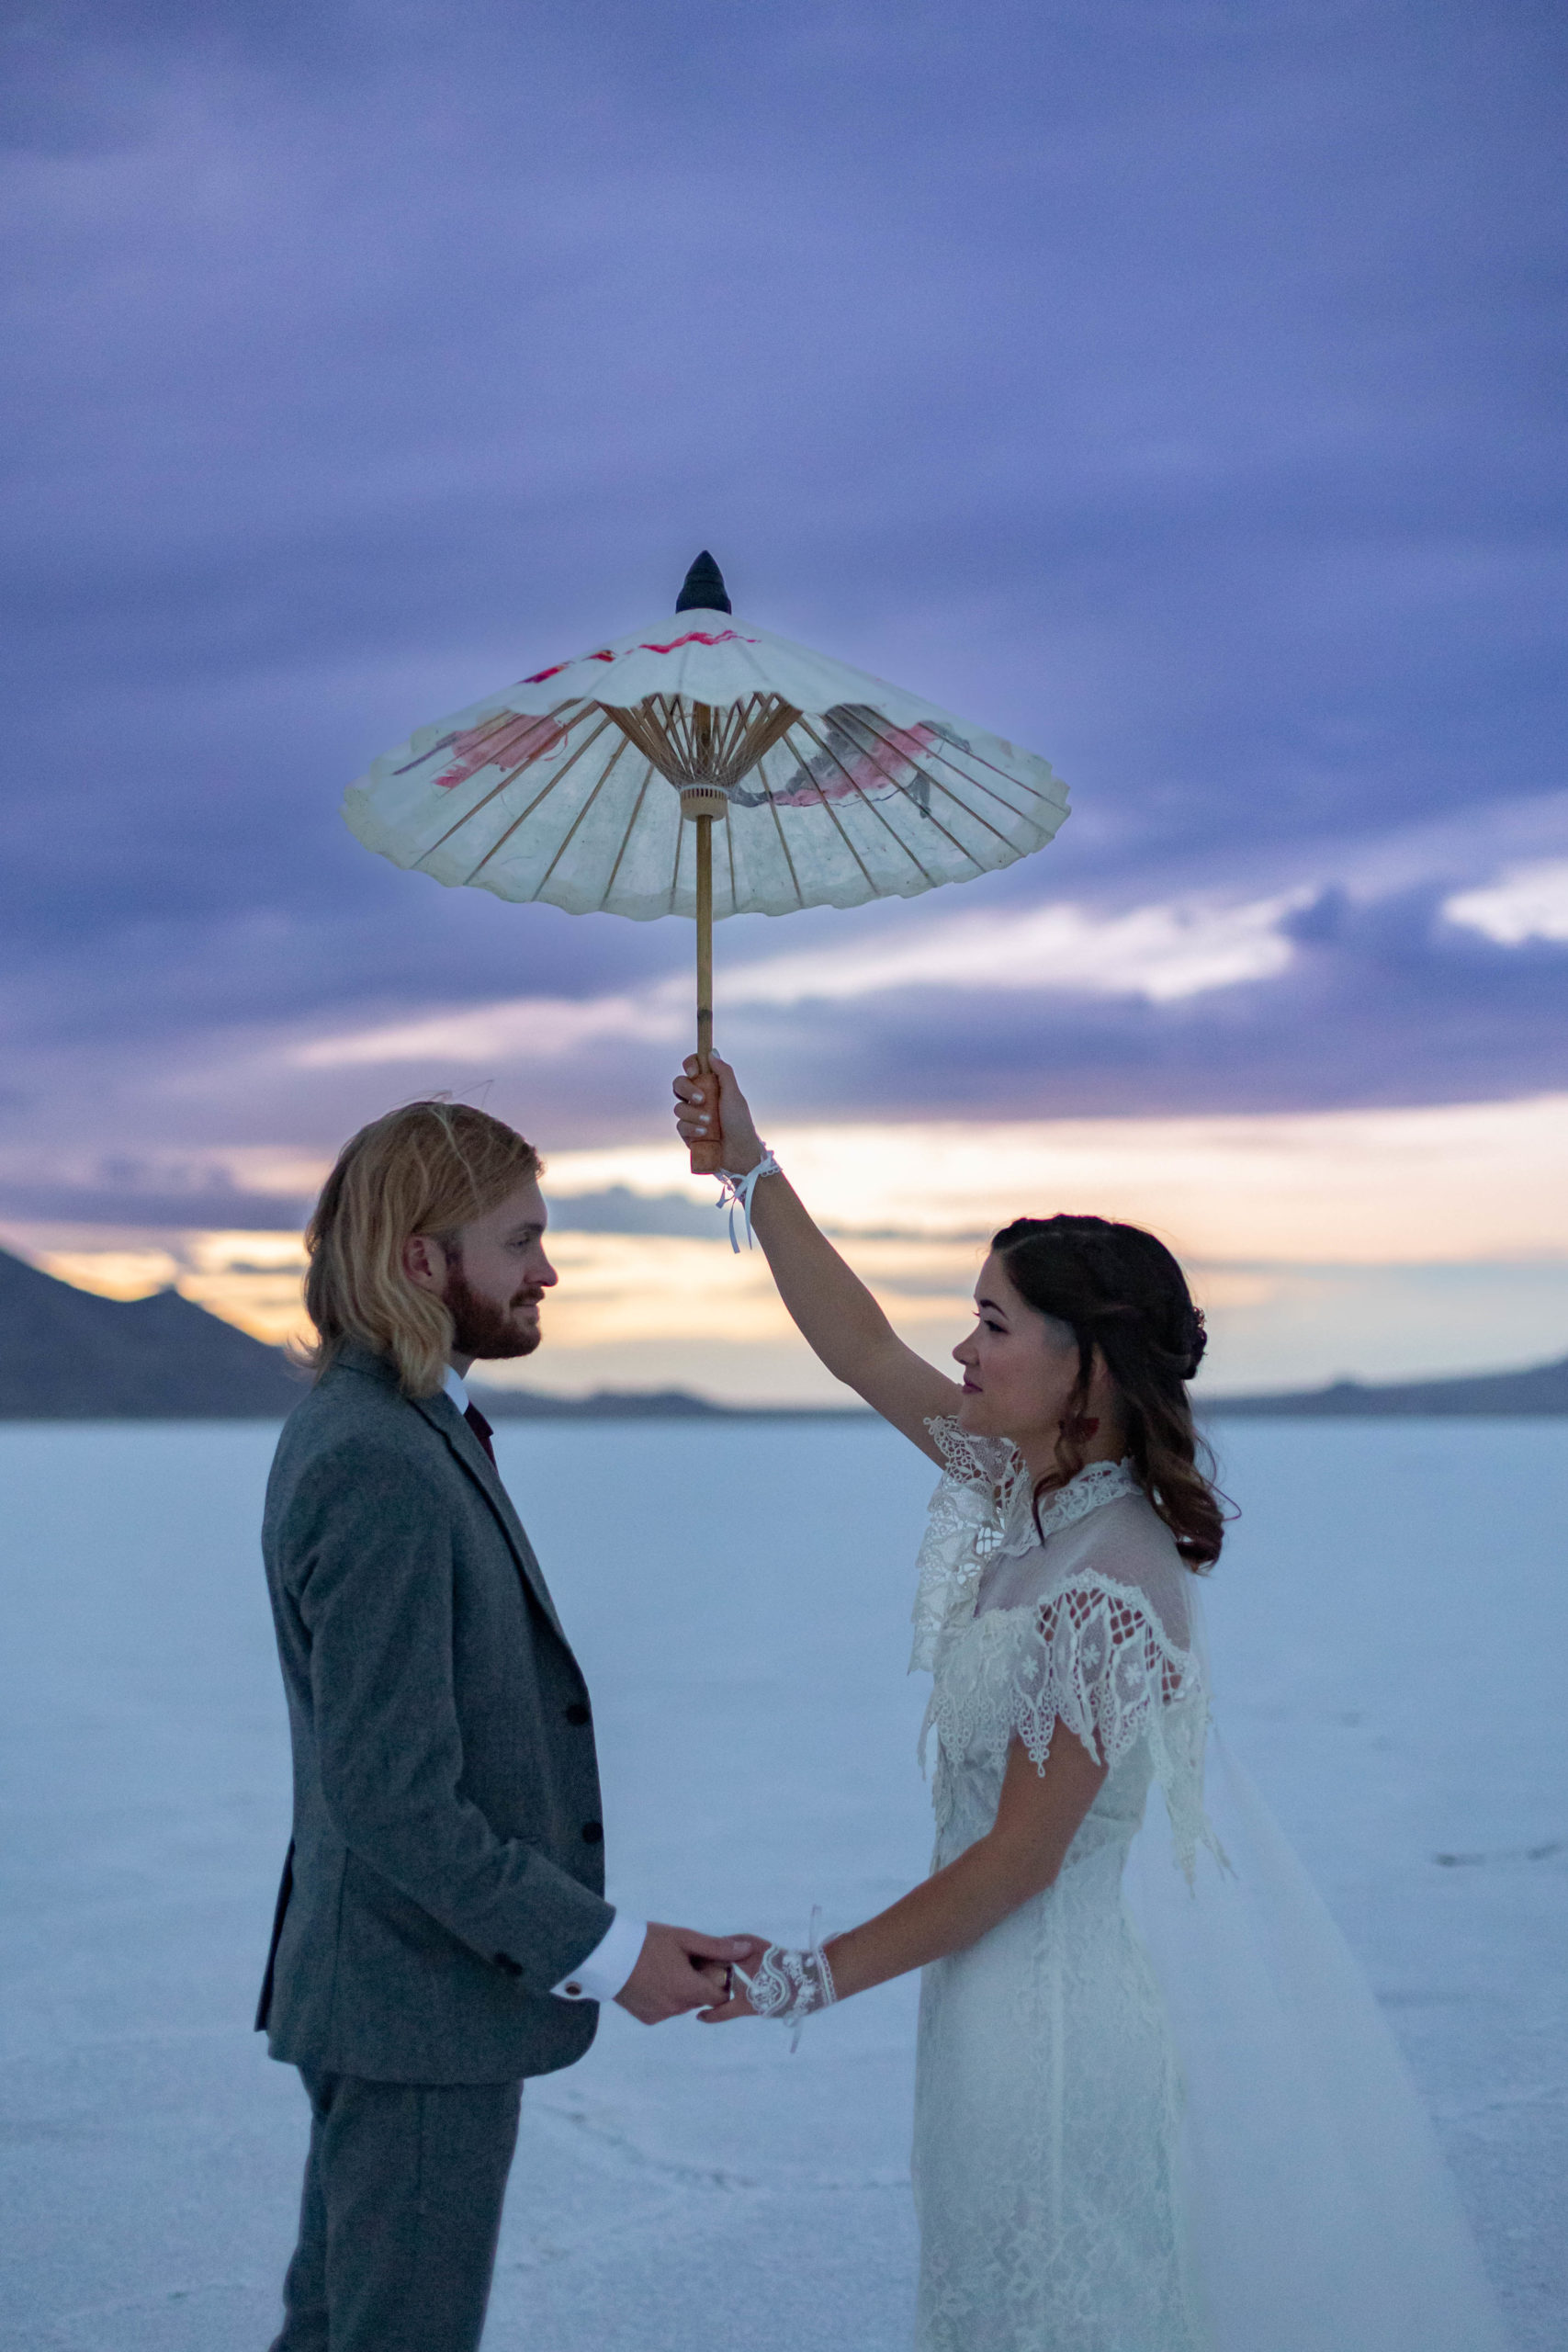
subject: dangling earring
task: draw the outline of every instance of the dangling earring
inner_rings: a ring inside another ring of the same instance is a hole
[[[1100,1426],[1099,1417],[1077,1415],[1066,1419],[1062,1425],[1064,1436],[1071,1442],[1082,1442],[1092,1439],[1098,1432]]]

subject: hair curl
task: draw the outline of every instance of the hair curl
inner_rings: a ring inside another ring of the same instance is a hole
[[[1197,1371],[1207,1343],[1203,1316],[1194,1306],[1179,1265],[1167,1247],[1144,1229],[1090,1216],[1059,1215],[1046,1219],[1020,1218],[995,1234],[992,1243],[1015,1289],[1031,1306],[1070,1326],[1077,1341],[1080,1372],[1056,1447],[1056,1472],[1040,1482],[1035,1495],[1065,1483],[1085,1465],[1072,1424],[1085,1411],[1097,1349],[1119,1394],[1129,1464],[1155,1510],[1171,1531],[1183,1561],[1196,1572],[1211,1566],[1221,1552],[1224,1519],[1212,1482],[1213,1459],[1195,1429],[1186,1385]]]
[[[324,1186],[306,1232],[305,1303],[319,1341],[300,1357],[320,1377],[350,1340],[391,1358],[406,1396],[433,1396],[441,1388],[454,1336],[453,1317],[441,1299],[412,1283],[402,1265],[403,1244],[414,1234],[430,1234],[449,1247],[460,1227],[487,1214],[543,1169],[538,1152],[515,1131],[475,1106],[435,1099],[409,1102],[362,1129],[344,1146]]]

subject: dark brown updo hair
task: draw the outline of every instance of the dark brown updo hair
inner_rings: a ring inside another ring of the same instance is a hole
[[[1078,1343],[1079,1376],[1056,1446],[1056,1472],[1041,1482],[1035,1496],[1066,1483],[1084,1466],[1082,1453],[1071,1431],[1086,1409],[1095,1350],[1099,1349],[1118,1392],[1126,1436],[1126,1458],[1153,1507],[1170,1530],[1184,1562],[1197,1572],[1213,1566],[1222,1548],[1224,1519],[1210,1476],[1212,1460],[1196,1434],[1187,1387],[1206,1349],[1206,1329],[1175,1257],[1156,1238],[1141,1228],[1091,1216],[1059,1215],[1046,1219],[1019,1218],[996,1234],[991,1244],[1018,1294],[1034,1309],[1070,1326]]]

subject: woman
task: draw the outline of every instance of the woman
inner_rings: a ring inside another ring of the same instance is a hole
[[[1121,1870],[1155,1772],[1189,1845],[1201,1819],[1201,1761],[1206,1706],[1183,1588],[1221,1549],[1220,1510],[1198,1470],[1185,1386],[1202,1353],[1202,1329],[1176,1261],[1152,1236],[1089,1217],[1019,1221],[998,1235],[976,1283],[976,1328],[954,1351],[963,1383],[949,1381],[903,1343],[779,1173],[756,1184],[751,1216],[787,1307],[823,1363],[944,1468],[922,1562],[917,1657],[934,1670],[936,1854],[933,1874],[894,1906],[792,1966],[801,1980],[790,2013],[924,1967],[917,2082],[916,2190],[921,2233],[920,2345],[954,2352],[1080,2344],[1189,2352],[1199,2344],[1180,2222],[1176,2068],[1153,1975],[1121,1899]],[[724,1165],[739,1174],[761,1165],[761,1147],[731,1073],[719,1064]],[[704,1130],[701,1082],[684,1080],[681,1126],[688,1139]]]
[[[920,1565],[914,1664],[931,1668],[937,1843],[931,1876],[882,1914],[804,1952],[773,1947],[710,2023],[759,2014],[793,2020],[914,1968],[922,1968],[913,2170],[921,2243],[917,2343],[927,2352],[1284,2352],[1293,2347],[1492,2346],[1497,2340],[1483,2286],[1392,2046],[1316,1900],[1270,1851],[1271,1932],[1312,1953],[1304,2003],[1274,1990],[1220,2020],[1221,2073],[1242,2096],[1199,2099],[1200,2131],[1226,2143],[1216,2166],[1233,2225],[1195,2253],[1189,2224],[1203,2187],[1184,2138],[1181,2068],[1162,1989],[1122,1894],[1123,1864],[1157,1779],[1188,1882],[1209,1831],[1202,1792],[1209,1696],[1193,1627],[1192,1579],[1220,1555],[1222,1512],[1201,1469],[1186,1387],[1203,1355],[1204,1330],[1178,1263],[1151,1234],[1088,1216],[1018,1220],[997,1234],[976,1286],[976,1329],[953,1351],[963,1382],[947,1380],[898,1339],[874,1298],[825,1238],[761,1143],[730,1069],[675,1080],[677,1125],[687,1143],[717,1132],[729,1185],[744,1201],[786,1307],[823,1363],[942,1467]],[[1306,2064],[1308,2026],[1324,2044],[1283,2177],[1315,2161],[1319,2202],[1286,2216],[1259,2135],[1293,2131],[1258,2054],[1276,2045]],[[1344,2119],[1365,2125],[1362,2171],[1342,2151]],[[1220,1954],[1227,2001],[1249,1980],[1228,1945]],[[1325,2079],[1345,2083],[1340,2111],[1319,2118]],[[1209,1971],[1201,1946],[1178,1963],[1190,1980]],[[1270,2256],[1273,2245],[1296,2247],[1295,2276]]]

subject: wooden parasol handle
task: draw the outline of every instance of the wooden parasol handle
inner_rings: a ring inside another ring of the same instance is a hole
[[[710,1073],[713,1039],[713,961],[712,815],[703,814],[696,816],[696,853],[697,1059],[703,1075]],[[713,1174],[722,1166],[722,1144],[716,1132],[708,1138],[693,1143],[690,1148],[690,1167],[693,1173]],[[705,1107],[716,1121],[717,1089],[712,1086],[705,1091],[710,1097]]]

